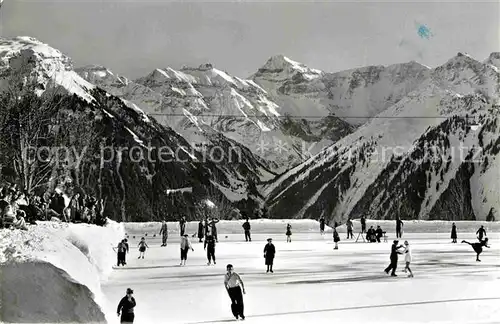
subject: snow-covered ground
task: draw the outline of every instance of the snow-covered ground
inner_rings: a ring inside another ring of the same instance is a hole
[[[347,240],[342,232],[339,250],[334,251],[330,232],[322,236],[318,233],[318,223],[313,221],[264,221],[252,221],[253,243],[244,242],[240,221],[218,223],[219,243],[216,248],[217,266],[207,266],[202,243],[193,238],[194,252],[189,252],[187,266],[179,267],[179,240],[176,223],[169,223],[170,236],[168,247],[160,247],[159,231],[159,224],[124,224],[131,239],[131,252],[128,256],[128,265],[115,270],[102,288],[108,300],[118,302],[128,287],[134,288],[136,301],[136,323],[223,323],[233,320],[230,310],[230,302],[222,283],[226,264],[231,263],[242,277],[246,286],[245,311],[248,323],[333,323],[497,323],[500,316],[499,252],[500,248],[499,223],[457,222],[459,238],[474,241],[476,229],[482,224],[486,227],[492,246],[481,255],[482,262],[476,262],[472,248],[465,244],[451,244],[449,237],[450,222],[405,222],[406,230],[404,238],[410,241],[413,248],[413,264],[414,278],[408,278],[401,272],[405,263],[400,259],[397,279],[386,276],[383,270],[389,262],[390,243],[393,238],[394,222],[368,222],[368,226],[379,224],[389,232],[389,243],[356,243],[352,240]],[[262,252],[266,238],[272,236],[277,252],[273,274],[266,274]],[[137,241],[146,232],[150,248],[146,253],[146,258],[138,260]],[[292,224],[292,243],[285,243],[284,229],[287,222]],[[187,230],[190,235],[196,232],[196,223],[188,223]],[[360,225],[355,223],[355,237]],[[340,231],[345,233],[345,226],[341,226]]]

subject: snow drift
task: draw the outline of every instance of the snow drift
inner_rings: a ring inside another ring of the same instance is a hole
[[[101,291],[101,280],[105,280],[111,269],[115,257],[112,248],[123,235],[121,226],[112,222],[105,228],[83,224],[67,224],[43,222],[36,226],[30,226],[28,231],[12,230],[0,230],[0,263],[1,303],[0,322],[61,322],[84,323],[104,323],[109,312],[107,303]]]

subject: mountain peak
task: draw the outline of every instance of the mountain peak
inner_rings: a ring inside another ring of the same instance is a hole
[[[301,63],[295,61],[281,54],[272,56],[268,59],[264,66],[259,69],[258,73],[284,73],[289,75],[293,75],[297,73],[307,74],[312,77],[318,76],[323,72],[316,69],[312,69]]]
[[[498,69],[500,69],[500,52],[494,52],[489,55],[488,59],[486,59],[485,63],[493,66],[497,68]]]

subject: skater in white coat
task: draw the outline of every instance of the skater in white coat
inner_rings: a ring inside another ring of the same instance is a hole
[[[405,261],[406,265],[404,271],[406,274],[409,270],[410,275],[409,273],[408,277],[413,277],[413,274],[410,268],[410,264],[412,260],[412,258],[411,249],[408,241],[405,241],[404,243],[405,249],[404,253],[405,257]]]
[[[186,263],[188,252],[191,249],[193,252],[194,250],[188,237],[188,234],[184,234],[181,239],[180,245],[181,253],[181,260],[180,265],[186,265]]]

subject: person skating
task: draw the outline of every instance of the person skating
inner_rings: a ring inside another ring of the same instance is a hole
[[[229,263],[226,268],[227,272],[224,278],[224,285],[226,289],[231,300],[231,308],[233,316],[237,319],[241,318],[243,321],[245,318],[244,313],[244,309],[243,294],[246,294],[243,281],[239,275],[234,270],[233,266]]]
[[[218,236],[216,224],[220,221],[218,220],[220,219],[214,218],[210,220],[209,219],[209,224],[211,228],[211,234],[217,243],[218,243]]]
[[[384,270],[387,275],[392,268],[392,271],[391,276],[397,276],[396,273],[398,258],[398,254],[402,254],[403,253],[398,250],[403,247],[402,245],[398,245],[399,241],[398,240],[394,240],[391,249],[390,259],[390,263],[388,267]]]
[[[466,243],[473,247],[473,248],[477,255],[476,260],[476,261],[480,262],[479,256],[482,252],[483,250],[482,248],[483,246],[489,248],[491,247],[487,245],[488,241],[488,238],[485,238],[485,239],[479,242],[471,243],[468,242],[464,240],[463,239],[462,243]]]
[[[377,226],[377,228],[375,232],[376,236],[376,240],[379,244],[381,241],[381,237],[382,237],[384,232],[383,231],[380,226]]]
[[[479,241],[483,241],[483,237],[487,236],[486,231],[487,230],[485,230],[483,225],[481,225],[481,226],[476,233],[477,236]]]
[[[119,242],[115,250],[117,253],[117,266],[123,265],[124,267],[125,263],[125,259],[126,247],[124,243],[124,240],[123,240]]]
[[[139,250],[139,255],[138,259],[142,257],[142,259],[144,259],[146,248],[150,248],[149,247],[146,242],[144,237],[143,236],[138,244]]]
[[[244,224],[242,226],[244,230],[245,238],[246,242],[251,242],[251,232],[250,234],[251,226],[248,218],[246,218],[246,220]]]
[[[399,217],[397,217],[396,222],[396,238],[402,238],[403,230],[403,223]]]
[[[185,217],[182,217],[179,222],[180,235],[181,237],[184,236],[185,233],[186,221]]]
[[[127,288],[126,292],[126,296],[123,297],[120,301],[117,308],[117,313],[120,318],[120,323],[133,323],[135,318],[134,311],[134,307],[136,306],[136,302],[134,297],[132,297],[133,293],[133,291],[131,288]]]
[[[325,219],[322,215],[319,222],[320,222],[320,234],[322,235],[324,234],[325,226]]]
[[[164,220],[163,219],[161,228],[159,234],[160,235],[162,235],[162,247],[167,246],[168,232],[168,226],[166,221]]]
[[[338,248],[338,242],[340,241],[340,237],[335,227],[333,229],[333,240],[335,245],[334,248],[336,251]]]
[[[410,268],[410,264],[412,260],[412,255],[410,246],[408,241],[405,241],[404,244],[405,248],[404,252],[405,258],[405,267],[404,271],[405,273],[409,272],[410,273],[408,277],[413,277],[413,274]]]
[[[353,224],[350,218],[349,218],[346,223],[347,231],[347,239],[351,238],[352,240],[354,236],[353,233]]]
[[[287,226],[286,231],[287,243],[290,243],[291,241],[291,234],[292,236],[291,228],[292,228],[291,224],[288,223]]]
[[[126,262],[126,257],[129,252],[129,246],[128,239],[125,238],[123,241],[125,248],[125,254],[123,256],[123,261],[124,265],[128,264]]]
[[[204,237],[205,237],[205,227],[203,221],[204,220],[200,220],[198,225],[198,229],[197,236],[199,240],[199,242],[202,242]]]
[[[362,234],[366,233],[366,220],[364,216],[362,216],[360,220],[361,226],[361,232]]]
[[[455,223],[452,223],[452,227],[451,234],[452,243],[457,243],[457,229]]]
[[[213,264],[215,265],[216,264],[215,253],[215,247],[216,243],[213,237],[214,236],[207,236],[205,239],[204,245],[204,249],[205,249],[207,253],[207,257],[208,261],[207,265],[211,265],[211,261],[213,260]]]
[[[273,273],[273,262],[275,255],[276,252],[275,247],[272,243],[272,239],[268,237],[267,242],[269,242],[265,245],[264,252],[265,263],[267,267],[267,269],[266,273],[270,272]]]
[[[191,248],[192,251],[194,251],[190,241],[189,242],[188,234],[184,234],[184,235],[181,239],[180,245],[181,253],[181,260],[180,265],[186,265],[186,263],[188,252]]]

